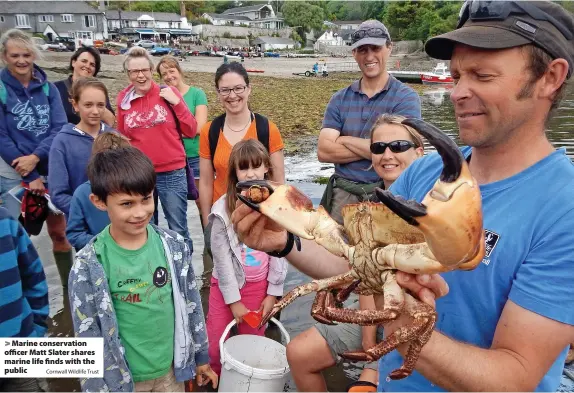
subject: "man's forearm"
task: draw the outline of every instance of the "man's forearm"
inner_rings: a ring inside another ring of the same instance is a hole
[[[339,164],[344,164],[356,161],[363,159],[361,156],[353,152],[345,146],[339,143],[334,142],[330,141],[323,141],[319,144],[318,151],[318,158],[320,162],[325,162]]]
[[[337,140],[337,142],[343,145],[351,151],[362,158],[367,160],[371,160],[370,144],[370,140],[362,138],[349,136],[340,136]]]
[[[345,273],[350,269],[348,262],[343,258],[333,255],[324,248],[311,240],[301,239],[301,251],[297,251],[295,245],[292,250],[286,257],[289,263],[305,274],[315,279],[321,279],[330,277]]]
[[[537,384],[528,381],[526,369],[521,363],[518,357],[512,352],[500,349],[484,349],[454,340],[440,333],[435,331],[428,343],[424,346],[416,366],[416,370],[426,377],[429,381],[449,391],[533,391]],[[400,348],[403,355],[405,348]]]

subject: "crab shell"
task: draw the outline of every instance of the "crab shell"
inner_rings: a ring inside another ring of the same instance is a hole
[[[420,120],[409,119],[402,122],[412,126],[430,141],[442,157],[444,166],[440,177],[420,203],[395,196],[388,190],[376,189],[377,196],[383,204],[369,203],[350,204],[343,208],[344,226],[338,225],[321,206],[315,209],[310,199],[291,185],[278,185],[264,181],[238,182],[238,188],[250,188],[248,197],[239,196],[243,201],[294,234],[306,239],[315,241],[336,255],[346,257],[352,264],[354,251],[353,247],[368,234],[373,240],[373,260],[384,261],[391,267],[407,272],[428,273],[460,269],[469,270],[477,266],[483,258],[485,247],[480,189],[459,149],[450,138],[435,127]],[[367,209],[372,225],[365,224],[365,220],[354,220],[361,225],[353,225],[354,216]],[[252,203],[261,193],[260,188],[270,188],[270,196],[262,203]]]

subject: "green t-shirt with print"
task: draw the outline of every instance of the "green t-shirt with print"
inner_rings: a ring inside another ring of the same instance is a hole
[[[208,103],[206,95],[203,90],[195,87],[190,87],[187,93],[182,97],[193,115],[195,116],[195,111],[197,106],[202,105],[207,105]],[[199,134],[193,138],[183,138],[186,154],[187,157],[199,157]]]
[[[120,338],[125,350],[125,356],[135,382],[145,381],[161,377],[168,373],[173,363],[175,316],[170,269],[165,254],[163,243],[158,233],[149,224],[147,228],[148,238],[144,246],[137,250],[128,250],[121,247],[112,238],[108,226],[98,235],[94,245],[96,254],[106,273],[117,318]]]

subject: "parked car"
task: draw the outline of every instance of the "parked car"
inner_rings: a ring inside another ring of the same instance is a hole
[[[63,43],[55,42],[56,41],[47,43],[48,48],[47,48],[48,50],[57,51],[67,51],[67,48]]]
[[[280,56],[280,54],[279,53],[271,52],[264,52],[264,57],[270,57],[279,58]]]
[[[55,42],[63,44],[66,48],[66,50],[71,51],[75,51],[75,43],[73,39],[68,37],[56,37]]]
[[[148,40],[141,40],[137,42],[136,41],[135,45],[138,46],[145,48],[152,48],[156,47],[156,43],[154,41]]]
[[[161,47],[157,46],[150,50],[149,49],[149,53],[154,56],[161,56],[169,54],[172,50],[172,48],[166,47]]]
[[[44,51],[49,49],[49,45],[43,39],[39,37],[32,37],[32,40],[35,45],[39,50],[43,50]]]

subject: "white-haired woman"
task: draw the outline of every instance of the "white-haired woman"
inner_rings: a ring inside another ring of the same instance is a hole
[[[7,193],[23,182],[34,194],[42,194],[46,192],[46,180],[50,147],[53,139],[67,121],[58,90],[52,83],[48,82],[45,72],[33,62],[39,58],[39,53],[30,37],[18,29],[12,29],[5,32],[0,38],[0,53],[5,66],[0,73],[0,157],[0,197],[3,204],[15,218],[19,216],[20,207],[16,200]],[[67,287],[68,276],[73,260],[71,246],[66,239],[65,230],[66,225],[64,216],[49,214],[46,220],[49,234],[53,244],[53,251],[63,286]],[[30,227],[25,225],[29,231]]]
[[[130,139],[131,143],[145,153],[154,164],[157,174],[156,192],[161,203],[169,228],[190,239],[187,224],[187,183],[185,170],[186,156],[177,125],[175,115],[179,121],[181,131],[185,137],[192,138],[196,135],[197,123],[178,90],[173,87],[162,88],[152,80],[154,65],[151,57],[147,51],[140,47],[133,47],[127,52],[123,70],[128,74],[130,85],[119,93],[117,100],[117,126],[119,131]]]

